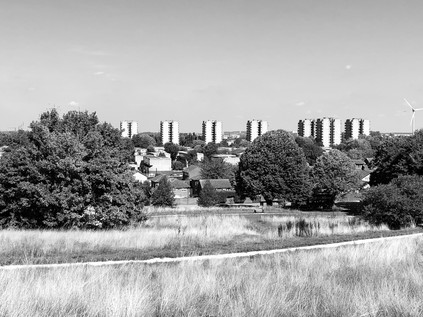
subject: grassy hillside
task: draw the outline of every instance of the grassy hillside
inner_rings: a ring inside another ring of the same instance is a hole
[[[399,240],[333,249],[282,254],[253,258],[189,262],[178,264],[144,265],[127,265],[115,267],[88,267],[53,269],[34,269],[11,271],[0,270],[0,316],[265,316],[422,316],[423,310],[421,295],[423,291],[423,238],[408,238]]]

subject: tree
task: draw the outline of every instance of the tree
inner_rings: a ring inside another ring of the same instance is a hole
[[[207,180],[204,185],[204,186],[199,195],[199,197],[197,201],[199,206],[208,207],[213,206],[219,202],[219,198],[218,194],[216,190],[211,184],[209,180]]]
[[[172,164],[172,170],[183,170],[185,166],[185,164],[183,162],[179,161],[174,161]]]
[[[207,159],[200,163],[201,173],[202,180],[203,179],[220,179],[225,178],[229,179],[234,177],[233,176],[234,171],[231,165],[223,161],[224,160],[219,158],[217,159]]]
[[[27,145],[17,147],[4,154],[0,164],[0,227],[49,228],[69,227],[108,228],[125,225],[138,218],[143,217],[142,208],[146,198],[141,189],[133,180],[119,132],[108,124],[99,124],[96,115],[85,112],[71,112],[61,118],[54,109],[42,114],[39,121],[31,123]]]
[[[380,184],[387,184],[392,180],[403,175],[423,175],[423,130],[418,130],[413,136],[407,137],[394,137],[383,141],[377,149],[372,165],[375,169],[370,178],[370,183],[372,186]]]
[[[176,158],[178,154],[179,150],[179,146],[177,144],[169,143],[171,142],[164,144],[164,150],[171,155],[171,159],[172,161],[176,160]]]
[[[371,188],[365,193],[363,201],[363,218],[372,224],[377,225],[385,224],[391,229],[398,229],[409,226],[412,224],[421,224],[423,220],[423,176],[412,175],[414,176],[401,176],[394,180],[388,184],[382,184]]]
[[[174,193],[171,185],[166,176],[164,176],[159,182],[158,186],[153,192],[151,198],[151,204],[154,206],[159,206],[164,207],[166,206],[173,207],[175,203]]]
[[[314,197],[323,195],[326,197],[324,207],[331,207],[339,194],[347,192],[359,188],[360,180],[354,164],[348,156],[340,151],[335,149],[325,153],[318,158],[311,172],[314,185],[313,192]]]
[[[317,145],[316,141],[310,138],[302,137],[299,136],[295,138],[295,140],[298,145],[303,151],[307,161],[310,165],[314,165],[314,162],[315,164],[317,158],[323,154],[323,151],[321,147]]]
[[[155,147],[156,143],[155,139],[151,136],[147,134],[137,134],[132,137],[133,142],[135,147],[138,147],[147,149],[151,146]]]
[[[212,155],[216,154],[218,149],[218,145],[214,143],[210,142],[204,146],[203,151],[204,157],[207,159],[211,159]]]
[[[239,165],[239,171],[237,175],[237,192],[253,199],[258,195],[262,195],[268,204],[271,204],[274,199],[284,199],[293,203],[304,203],[309,196],[311,191],[311,184],[309,174],[309,169],[303,151],[299,148],[292,135],[285,131],[281,130],[267,132],[254,140],[241,157]]]

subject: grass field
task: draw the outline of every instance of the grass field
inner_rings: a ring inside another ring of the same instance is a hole
[[[241,259],[188,262],[177,264],[145,265],[129,265],[113,267],[89,267],[50,269],[33,269],[10,271],[0,270],[0,316],[265,316],[423,316],[423,238],[404,238],[398,240],[332,249],[309,251]]]
[[[0,230],[0,265],[99,261],[114,260],[145,259],[160,257],[172,257],[207,254],[212,254],[283,248],[377,237],[411,232],[393,232],[384,227],[373,227],[355,218],[330,214],[325,216],[321,215],[306,217],[252,214],[248,216],[220,215],[176,216],[155,217],[142,224],[123,230],[98,231],[76,230],[65,231],[39,230]]]

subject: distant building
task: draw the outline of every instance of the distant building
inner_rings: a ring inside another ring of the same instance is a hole
[[[345,123],[345,139],[357,139],[361,135],[370,135],[370,121],[368,120],[363,119],[359,118],[354,118],[352,119],[347,119]]]
[[[267,121],[259,120],[249,120],[247,123],[247,141],[252,142],[254,141],[254,139],[264,134],[268,131],[268,125]]]
[[[121,121],[120,124],[120,128],[122,136],[123,137],[132,138],[132,136],[137,134],[138,132],[138,123],[135,121]]]
[[[167,143],[179,144],[179,123],[176,121],[161,121],[160,124],[160,134],[162,142],[163,145]]]
[[[207,121],[203,121],[202,126],[202,132],[204,140],[206,143],[213,143],[218,144],[222,142],[222,122],[214,120],[213,121],[209,120]]]
[[[170,157],[166,157],[150,155],[147,155],[143,157],[143,161],[140,165],[143,172],[144,173],[149,177],[156,175],[158,173],[162,172],[171,171],[172,170],[171,165],[171,159]]]
[[[325,117],[315,120],[315,137],[317,142],[322,144],[324,148],[325,147],[329,147],[335,145],[341,144],[341,123],[340,119]]]
[[[299,120],[298,125],[298,135],[302,137],[315,137],[315,120],[311,119],[306,119],[302,120]]]

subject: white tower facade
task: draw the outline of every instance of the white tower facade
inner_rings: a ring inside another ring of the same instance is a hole
[[[218,144],[223,141],[222,140],[222,122],[214,120],[213,121],[209,120],[207,121],[203,121],[202,126],[202,132],[204,140],[206,144],[211,142],[212,143]]]
[[[325,147],[329,147],[333,145],[337,145],[341,143],[341,120],[334,118],[325,117],[316,120],[316,141],[320,143]]]
[[[267,121],[259,120],[254,120],[256,119],[247,121],[247,141],[252,142],[254,141],[254,139],[264,134],[268,131],[268,125]]]
[[[176,121],[171,120],[167,120],[165,121],[161,121],[160,124],[160,131],[162,143],[163,145],[167,143],[179,144],[179,123]]]
[[[297,131],[299,136],[304,137],[314,137],[315,135],[315,120],[311,119],[305,119],[303,120],[299,120],[298,125],[298,129]]]
[[[135,121],[121,121],[120,124],[120,128],[122,137],[132,138],[132,136],[138,133],[138,123]]]

